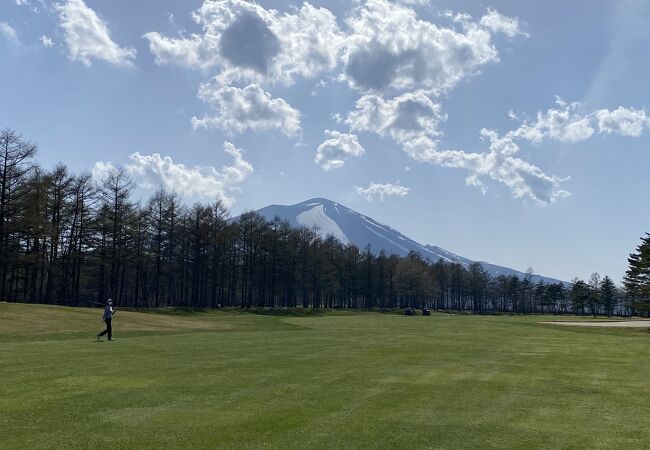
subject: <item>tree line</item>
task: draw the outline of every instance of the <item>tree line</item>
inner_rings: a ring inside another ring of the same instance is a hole
[[[642,270],[634,274],[646,287],[633,290],[627,280],[624,292],[608,277],[593,275],[589,281],[575,280],[571,284],[534,282],[531,275],[491,277],[478,262],[467,266],[455,262],[429,261],[416,252],[402,257],[342,243],[332,236],[322,237],[316,228],[294,227],[279,217],[269,221],[252,211],[232,219],[222,201],[186,206],[177,194],[160,189],[144,202],[132,200],[134,185],[126,169],[117,167],[98,182],[88,173],[72,174],[62,163],[48,171],[35,164],[36,146],[8,128],[0,133],[0,300],[80,306],[111,297],[117,305],[131,307],[211,307],[396,308],[410,307],[457,311],[527,313],[627,314],[641,304],[639,295],[648,298],[650,252],[644,253]],[[629,292],[635,301],[627,302]],[[650,237],[645,244],[650,251]]]

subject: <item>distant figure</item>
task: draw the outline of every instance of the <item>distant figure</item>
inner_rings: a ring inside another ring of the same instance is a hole
[[[106,329],[97,335],[97,340],[101,342],[101,337],[108,334],[108,341],[113,341],[112,336],[112,317],[117,311],[112,308],[113,303],[111,299],[108,299],[104,311],[102,319],[106,324]]]

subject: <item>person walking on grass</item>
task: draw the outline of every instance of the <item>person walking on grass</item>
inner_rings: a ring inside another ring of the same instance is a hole
[[[107,304],[104,309],[102,320],[106,323],[106,329],[97,335],[97,340],[101,342],[101,337],[108,334],[108,341],[113,341],[112,336],[112,316],[116,313],[116,309],[112,308],[113,303],[111,299],[107,299]]]

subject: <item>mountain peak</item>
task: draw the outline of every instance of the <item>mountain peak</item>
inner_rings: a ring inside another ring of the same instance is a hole
[[[355,211],[337,202],[325,198],[315,197],[293,205],[271,205],[256,211],[268,220],[278,217],[288,221],[293,226],[317,227],[323,237],[331,235],[345,244],[353,244],[360,248],[370,247],[376,252],[383,251],[387,254],[395,254],[401,256],[405,256],[412,251],[419,253],[424,258],[433,262],[440,260],[457,263],[467,267],[475,261],[460,256],[434,245],[423,245],[404,235],[398,231],[371,218]],[[523,277],[524,273],[516,270],[480,261],[481,266],[489,273],[494,276],[505,275],[516,275]],[[535,275],[532,280],[536,281],[541,280],[551,284],[559,281]]]

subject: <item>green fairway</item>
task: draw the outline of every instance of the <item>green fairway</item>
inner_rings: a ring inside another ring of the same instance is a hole
[[[650,333],[644,329],[608,329],[561,327],[537,323],[554,317],[460,316],[406,317],[394,314],[339,312],[298,315],[264,315],[231,311],[144,313],[120,311],[114,319],[115,342],[96,342],[94,336],[101,328],[101,310],[7,304],[0,304],[0,448],[263,448],[647,448],[650,444]]]

